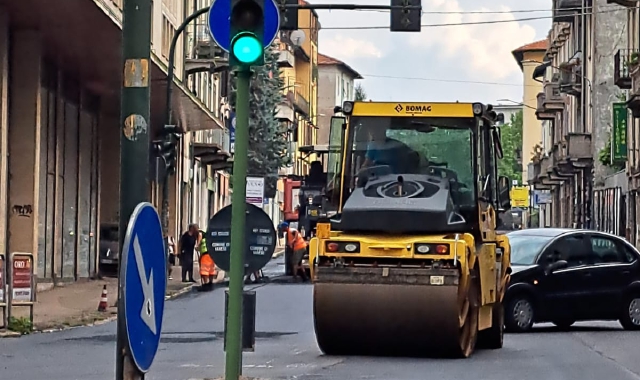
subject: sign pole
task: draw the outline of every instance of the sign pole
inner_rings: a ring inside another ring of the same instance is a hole
[[[149,82],[150,78],[151,12],[151,3],[147,0],[124,0],[122,41],[123,45],[123,80],[121,100],[121,125],[122,131],[120,141],[120,210],[119,217],[120,263],[122,263],[123,244],[130,217],[138,204],[147,201],[149,196],[149,160],[150,92]],[[136,367],[132,361],[127,343],[122,284],[123,271],[121,269],[119,276],[118,308],[116,354],[116,380],[142,380],[145,376]]]
[[[243,292],[245,243],[246,201],[246,183],[248,160],[250,79],[252,75],[251,69],[241,69],[236,72],[237,90],[236,110],[235,151],[234,157],[231,232],[231,250],[229,292],[229,307],[227,319],[228,330],[226,337],[226,357],[225,380],[238,380],[241,373],[241,356],[242,292]]]

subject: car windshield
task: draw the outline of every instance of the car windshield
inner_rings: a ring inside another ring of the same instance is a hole
[[[552,238],[547,236],[525,235],[515,235],[515,236],[507,234],[511,249],[511,261],[512,265],[530,265],[535,264],[536,257],[542,249]]]

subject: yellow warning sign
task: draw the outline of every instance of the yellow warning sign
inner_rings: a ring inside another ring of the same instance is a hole
[[[470,118],[474,117],[472,103],[409,103],[401,102],[397,103],[387,102],[355,102],[352,114],[354,116],[410,117],[440,117],[463,118]]]
[[[529,199],[529,188],[524,186],[518,187],[516,186],[511,189],[510,194],[511,203],[511,207],[528,208],[530,204]]]

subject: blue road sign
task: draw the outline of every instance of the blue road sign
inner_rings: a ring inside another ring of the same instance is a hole
[[[213,0],[207,18],[209,31],[215,43],[227,52],[229,52],[231,43],[230,28],[231,0]],[[278,33],[280,26],[280,13],[275,0],[264,0],[264,31],[262,45],[266,48],[274,41]]]
[[[167,282],[167,259],[165,255],[163,235],[159,217],[156,210],[151,204],[143,202],[136,207],[129,221],[124,241],[121,268],[121,282],[126,330],[130,353],[135,364],[141,372],[146,373],[151,366],[159,346],[164,308],[164,304]]]

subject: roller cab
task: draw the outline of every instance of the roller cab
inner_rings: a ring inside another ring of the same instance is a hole
[[[341,148],[328,159],[328,193],[338,212],[333,218],[320,220],[309,246],[312,278],[314,282],[314,321],[318,345],[325,354],[352,354],[469,357],[476,347],[502,348],[503,325],[501,300],[508,280],[510,261],[508,238],[495,234],[495,220],[500,210],[508,208],[509,179],[497,176],[496,160],[502,155],[496,123],[500,118],[490,107],[477,103],[404,103],[346,102],[341,111],[346,117],[333,117],[330,141]]]

